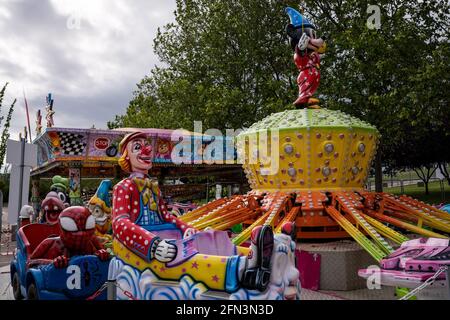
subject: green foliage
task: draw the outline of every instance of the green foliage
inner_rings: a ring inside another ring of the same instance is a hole
[[[429,191],[430,192],[426,193],[425,186],[420,187],[416,184],[404,186],[403,190],[399,187],[386,188],[385,192],[401,195],[405,194],[430,204],[450,203],[450,186],[447,184],[442,184],[438,181],[433,181],[429,183]]]
[[[8,202],[9,196],[9,185],[10,175],[8,174],[0,174],[0,190],[2,191],[3,195],[3,203]]]
[[[449,8],[446,1],[380,1],[376,3],[381,9],[381,30],[369,30],[366,25],[367,17],[366,10],[371,1],[313,1],[307,1],[307,13],[313,13],[319,25],[330,33],[330,41],[327,54],[323,64],[323,76],[320,91],[326,97],[325,104],[331,108],[337,108],[359,117],[377,126],[383,137],[381,149],[386,164],[395,167],[414,167],[432,163],[443,157],[450,157],[450,153],[443,152],[443,148],[449,145],[447,125],[450,113],[448,107],[450,87],[449,77],[450,67],[448,60],[450,55],[448,42]]]
[[[165,67],[155,68],[141,81],[124,117],[116,119],[112,125],[143,127],[180,128],[193,129],[193,120],[202,121],[204,128],[239,128],[247,126],[273,112],[284,110],[296,97],[296,81],[297,72],[292,61],[292,53],[285,36],[285,27],[289,20],[283,11],[286,6],[295,6],[297,1],[247,0],[234,1],[207,0],[177,0],[176,23],[168,24],[158,31],[154,44],[154,50]]]
[[[14,106],[17,100],[15,99],[11,105],[10,106],[5,120],[4,116],[0,116],[0,125],[1,127],[2,123],[4,119],[5,121],[1,135],[0,142],[0,168],[2,168],[4,163],[5,153],[6,155],[7,140],[8,140],[10,136],[9,131],[12,115],[14,110]],[[6,83],[0,91],[0,112],[3,106],[3,100],[6,90],[8,83]]]
[[[377,126],[383,137],[380,151],[385,165],[391,168],[417,168],[437,162],[450,161],[450,134],[447,128],[449,121],[450,64],[449,27],[449,8],[446,0],[426,1],[405,0],[401,1],[381,0],[376,3],[381,9],[381,29],[370,30],[367,26],[367,8],[372,2],[365,0],[305,0],[302,4],[306,16],[319,26],[318,35],[326,35],[328,47],[321,66],[322,79],[318,92],[325,107],[342,110]],[[292,53],[285,36],[285,27],[289,20],[283,11],[286,6],[298,7],[298,1],[244,0],[229,1],[213,0],[177,0],[176,20],[160,29],[154,41],[154,49],[164,67],[155,67],[139,84],[125,115],[116,117],[108,126],[175,128],[192,129],[194,120],[203,120],[203,128],[239,128],[248,126],[272,113],[291,108],[297,94],[296,78],[298,73],[292,61]]]

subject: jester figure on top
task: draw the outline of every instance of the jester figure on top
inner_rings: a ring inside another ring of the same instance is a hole
[[[291,46],[294,51],[294,62],[300,72],[297,81],[299,92],[298,98],[293,104],[300,108],[319,108],[318,104],[319,100],[313,97],[320,83],[320,54],[324,53],[326,49],[326,45],[325,40],[316,36],[316,27],[307,19],[295,9],[288,7],[286,10],[291,22],[287,25],[286,30]]]
[[[271,262],[274,249],[274,236],[270,226],[260,226],[255,228],[252,233],[250,248],[234,246],[228,237],[227,232],[212,230],[200,232],[178,219],[168,211],[157,182],[148,176],[148,171],[152,166],[153,150],[144,132],[134,132],[124,137],[119,146],[121,154],[118,165],[131,175],[117,184],[113,189],[113,206],[112,213],[114,258],[110,265],[109,278],[116,279],[120,286],[124,287],[138,299],[202,299],[201,294],[210,290],[224,292],[228,294],[236,293],[240,299],[248,299],[251,295],[261,298],[261,294],[271,290],[266,290],[271,282]],[[294,287],[298,288],[298,272],[294,266],[290,273],[291,279],[277,286],[276,297],[283,297],[283,290],[294,283]],[[290,236],[283,234],[286,244],[281,245],[280,253],[291,252],[292,242]],[[287,265],[294,265],[295,255],[291,254],[288,263],[283,263],[283,268]],[[289,296],[295,299],[300,293],[295,289]],[[286,233],[291,234],[292,225],[285,227]],[[169,281],[167,285],[156,284],[162,281]],[[118,298],[126,300],[126,296],[121,297],[119,291]]]

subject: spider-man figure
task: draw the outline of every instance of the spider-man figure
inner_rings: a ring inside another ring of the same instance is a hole
[[[294,51],[294,61],[300,73],[297,80],[299,91],[299,95],[297,99],[293,104],[299,107],[305,107],[312,104],[311,108],[317,108],[318,99],[312,98],[319,85],[320,79],[320,54],[325,52],[326,45],[323,39],[316,37],[316,27],[298,12],[295,9],[287,7],[285,12],[290,16],[291,23],[287,26],[286,31],[289,37],[291,45]]]
[[[107,260],[109,256],[108,252],[104,249],[94,234],[95,230],[95,219],[87,208],[77,206],[66,208],[59,216],[60,236],[48,238],[41,242],[31,255],[30,259],[49,259],[53,260],[53,264],[58,268],[63,268],[67,267],[70,258],[79,255],[90,255],[95,254],[103,261]]]

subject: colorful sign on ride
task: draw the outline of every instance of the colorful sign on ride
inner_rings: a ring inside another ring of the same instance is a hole
[[[34,142],[38,147],[38,166],[42,167],[56,161],[78,161],[101,162],[117,162],[119,155],[118,145],[125,135],[138,129],[128,128],[112,130],[57,128],[52,127],[45,130]],[[142,129],[153,148],[152,161],[156,164],[169,164],[173,163],[182,164],[200,164],[211,161],[233,163],[235,156],[233,137],[212,136],[192,133],[185,131],[158,129]],[[226,153],[226,148],[231,149]]]

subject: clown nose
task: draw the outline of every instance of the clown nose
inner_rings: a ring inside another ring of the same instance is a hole
[[[144,155],[149,155],[147,156],[151,155],[152,148],[149,144],[148,146],[144,147],[142,151],[143,156]]]

